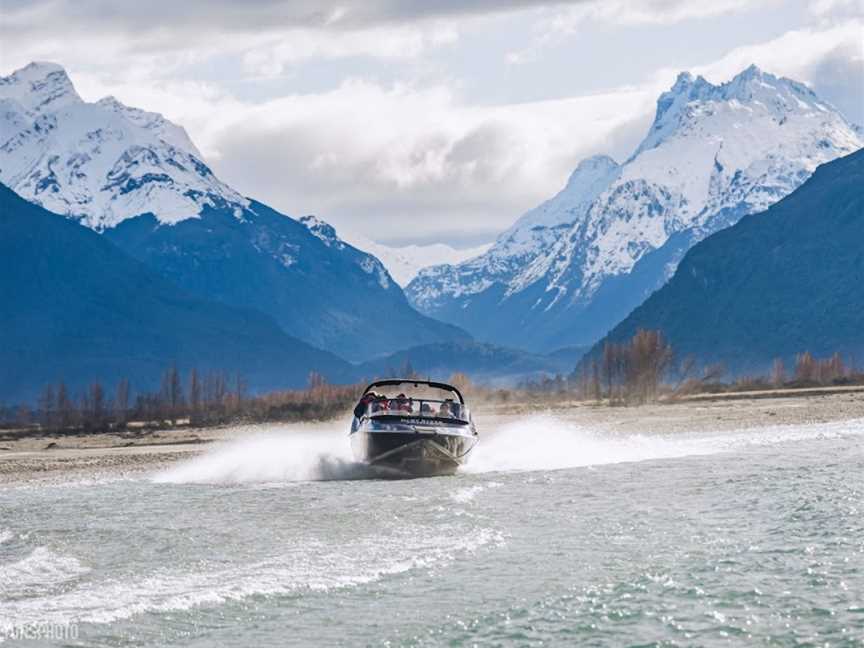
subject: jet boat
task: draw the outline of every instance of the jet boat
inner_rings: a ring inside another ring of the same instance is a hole
[[[355,409],[350,431],[352,449],[356,459],[371,466],[379,475],[397,477],[420,477],[452,474],[467,461],[470,452],[478,441],[478,435],[469,410],[460,391],[456,387],[444,383],[406,379],[391,379],[374,382],[367,387]]]

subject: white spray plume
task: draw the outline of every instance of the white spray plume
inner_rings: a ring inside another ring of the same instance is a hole
[[[474,449],[464,472],[476,473],[556,469],[711,454],[755,446],[824,437],[832,438],[852,434],[864,434],[864,419],[822,424],[762,427],[729,432],[657,434],[619,434],[593,431],[574,423],[551,416],[536,416],[520,419],[494,430],[480,430],[480,442]],[[176,464],[153,478],[160,483],[222,483],[277,482],[367,478],[375,476],[363,465],[353,460],[347,431],[336,424],[320,425],[278,425],[262,427],[260,433],[218,446],[192,459]]]

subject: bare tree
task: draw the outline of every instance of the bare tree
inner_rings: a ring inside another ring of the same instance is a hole
[[[471,390],[472,384],[468,375],[462,372],[455,372],[448,377],[448,382],[464,393]]]
[[[656,399],[660,383],[669,366],[672,356],[672,350],[660,331],[639,329],[631,341],[627,350],[628,396],[641,403]]]
[[[693,381],[693,375],[696,365],[695,355],[689,354],[680,361],[676,369],[677,377],[677,381],[675,385],[672,389],[673,394],[677,394],[681,391],[683,387],[691,385]]]
[[[96,382],[90,385],[89,391],[90,415],[93,427],[101,427],[104,421],[105,411],[105,404],[104,391],[100,382]]]
[[[776,388],[782,387],[786,380],[786,374],[785,365],[783,359],[778,357],[773,360],[771,372],[771,384]]]
[[[598,403],[602,398],[602,389],[600,379],[600,370],[599,365],[596,359],[593,359],[591,363],[591,398]]]
[[[193,419],[195,419],[201,414],[202,400],[202,386],[196,369],[192,368],[190,373],[189,384],[189,400],[190,412]]]
[[[840,354],[835,352],[831,357],[822,363],[821,380],[822,384],[832,383],[846,376],[846,368]]]
[[[415,370],[410,360],[406,358],[398,371],[397,377],[402,378],[410,379],[415,378],[419,378],[419,374]]]
[[[218,419],[223,416],[227,392],[226,376],[222,372],[214,371],[208,373],[204,381],[204,401],[210,415]]]
[[[606,390],[606,394],[610,401],[615,400],[614,387],[620,378],[618,374],[619,366],[620,346],[613,343],[606,343],[603,349],[601,371]]]
[[[40,424],[43,428],[50,429],[56,425],[56,399],[54,387],[51,385],[46,385],[39,397],[38,405]]]
[[[161,399],[167,411],[168,418],[173,421],[178,418],[183,402],[183,394],[180,374],[175,364],[173,365],[163,373],[160,391]]]
[[[816,373],[815,360],[810,352],[805,352],[796,356],[795,371],[795,380],[802,382],[813,382],[816,377]]]
[[[119,424],[125,424],[128,416],[130,393],[130,385],[129,380],[125,378],[121,378],[118,382],[116,389],[115,400],[115,418]]]
[[[600,370],[610,403],[625,402],[643,403],[656,399],[663,377],[667,373],[672,357],[672,350],[660,331],[639,329],[629,341],[620,344],[608,343],[604,346]]]
[[[16,415],[16,422],[19,426],[26,427],[30,425],[31,421],[31,411],[29,407],[25,405],[21,405],[17,408]]]
[[[718,362],[707,366],[704,368],[701,380],[704,383],[710,383],[718,381],[726,374],[726,368],[723,363]]]
[[[61,381],[58,386],[56,400],[57,415],[59,426],[64,429],[69,427],[73,424],[74,410],[74,405],[69,397],[67,388],[64,382]]]
[[[307,381],[308,386],[311,391],[326,384],[326,380],[324,376],[314,371],[311,371],[308,376]]]
[[[80,412],[81,422],[86,429],[91,430],[99,429],[105,424],[104,416],[105,412],[104,391],[100,383],[95,382],[85,389],[81,395],[81,401]]]
[[[242,409],[242,406],[248,395],[248,384],[244,376],[239,371],[236,375],[235,386],[236,384],[236,396],[238,409]]]

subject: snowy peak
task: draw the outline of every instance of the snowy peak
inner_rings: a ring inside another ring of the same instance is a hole
[[[159,113],[145,111],[141,109],[127,106],[112,96],[108,96],[96,102],[95,104],[121,115],[127,120],[139,127],[150,131],[163,141],[195,155],[199,160],[204,158],[189,137],[184,128],[171,122]]]
[[[526,231],[540,228],[557,228],[563,225],[570,225],[583,218],[589,205],[617,176],[620,170],[618,163],[607,155],[596,155],[581,161],[571,174],[564,188],[553,198],[525,214],[508,230],[500,236],[499,241],[514,240],[524,240]]]
[[[803,84],[785,77],[778,77],[762,70],[755,65],[751,65],[729,81],[719,86],[714,86],[719,100],[730,101],[734,99],[743,102],[763,102],[777,113],[799,112],[813,110],[825,111],[833,108],[828,104],[820,100],[810,88]]]
[[[606,155],[595,155],[580,162],[568,179],[567,183],[559,196],[576,197],[582,199],[586,198],[590,200],[606,188],[619,172],[620,166],[615,160]]]
[[[784,77],[778,77],[762,70],[755,65],[751,65],[727,82],[715,86],[701,76],[694,77],[688,72],[681,72],[672,87],[658,98],[655,119],[648,134],[631,159],[643,152],[657,146],[667,138],[689,127],[713,107],[724,104],[733,107],[748,106],[758,110],[769,112],[774,118],[779,119],[795,114],[836,112],[834,108],[821,100],[805,85]]]
[[[57,64],[44,62],[34,62],[6,77],[0,77],[0,99],[8,99],[16,101],[26,112],[41,112],[47,110],[54,110],[64,105],[82,102],[65,70]]]
[[[327,246],[338,250],[353,249],[358,256],[360,267],[367,273],[376,272],[383,287],[389,288],[388,276],[400,286],[406,286],[422,268],[443,263],[458,263],[480,255],[490,249],[488,244],[469,249],[456,249],[442,243],[393,247],[373,241],[353,231],[342,231],[340,235],[333,226],[313,215],[306,215],[298,219],[310,232]]]
[[[171,224],[199,216],[204,207],[227,207],[239,215],[249,202],[215,177],[184,130],[158,114],[126,106],[112,96],[90,104],[80,99],[63,67],[50,63],[33,63],[0,80],[0,180],[23,197],[51,211],[79,219],[85,225],[99,231],[115,226],[127,219],[151,212],[161,224]]]
[[[393,285],[391,275],[384,263],[366,248],[362,249],[349,244],[339,237],[334,227],[313,215],[307,215],[300,218],[299,222],[307,228],[311,234],[320,240],[328,247],[344,252],[346,256],[353,259],[355,264],[367,275],[372,275],[383,290],[390,290]]]
[[[485,244],[474,248],[457,249],[443,243],[417,244],[395,247],[376,242],[351,231],[342,233],[343,238],[348,244],[377,258],[383,263],[391,277],[401,286],[407,286],[423,268],[444,264],[456,264],[481,255],[490,248],[492,244]]]
[[[617,162],[608,155],[602,154],[592,156],[581,161],[576,168],[571,174],[567,183],[567,189],[584,182],[585,178],[592,178],[597,176],[606,174],[618,168]]]
[[[864,147],[861,130],[852,126],[836,109],[821,100],[805,85],[750,66],[720,86],[685,71],[658,100],[655,121],[641,144],[622,166],[602,155],[582,161],[557,195],[522,216],[485,255],[455,266],[426,267],[406,289],[410,299],[423,313],[463,326],[479,338],[502,344],[519,344],[512,331],[525,331],[532,346],[583,344],[595,341],[670,276],[689,246],[747,214],[762,211],[797,188],[821,164]]]
[[[311,233],[323,242],[329,247],[336,247],[340,249],[344,247],[344,243],[338,236],[334,227],[328,223],[320,219],[313,215],[307,215],[300,218],[299,222],[305,226]]]
[[[672,108],[683,105],[691,101],[705,98],[714,87],[701,76],[695,78],[688,72],[682,72],[678,76],[674,84],[670,90],[662,93],[658,99],[654,124],[654,128],[663,123],[664,119]]]

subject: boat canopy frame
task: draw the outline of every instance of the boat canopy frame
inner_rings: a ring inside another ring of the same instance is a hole
[[[405,384],[417,387],[421,385],[427,386],[452,392],[457,396],[460,404],[465,406],[465,400],[460,390],[452,385],[440,382],[424,380],[408,379],[384,379],[373,382],[366,387],[363,393],[364,395],[377,387],[395,386]]]

